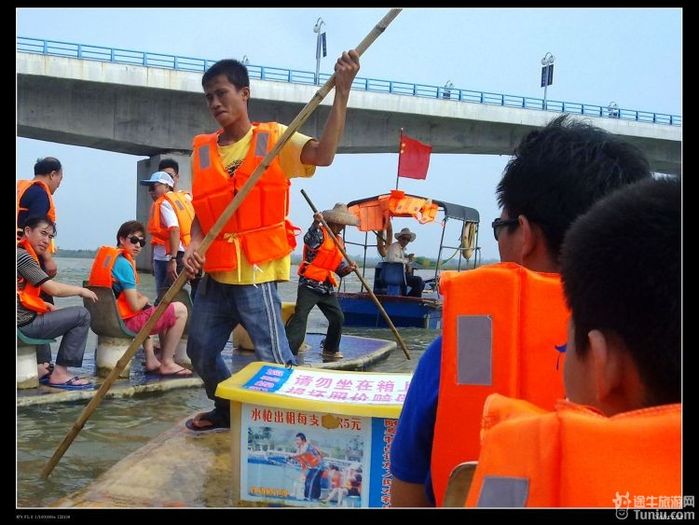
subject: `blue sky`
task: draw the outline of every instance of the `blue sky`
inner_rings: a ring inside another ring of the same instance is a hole
[[[540,59],[549,51],[556,56],[554,82],[546,94],[549,99],[605,105],[614,100],[620,107],[681,115],[682,14],[681,9],[514,9],[405,9],[363,56],[359,76],[441,86],[450,80],[454,87],[541,98]],[[17,10],[17,35],[36,38],[211,59],[248,57],[251,64],[314,71],[316,36],[312,29],[319,16],[325,21],[328,56],[321,61],[321,72],[330,72],[340,51],[355,47],[385,13],[387,9],[308,8],[268,9],[141,9],[25,8]],[[139,157],[18,138],[16,178],[31,178],[36,158],[52,154],[64,163],[65,179],[55,196],[58,210],[59,246],[67,249],[90,248],[111,243],[119,224],[135,217],[136,186],[133,179]],[[433,154],[426,182],[401,178],[400,189],[474,207],[481,212],[481,242],[483,259],[497,259],[499,254],[488,223],[500,213],[493,193],[509,156],[461,155]],[[397,154],[338,155],[331,167],[318,169],[315,178],[292,184],[292,221],[305,229],[310,213],[298,190],[305,189],[319,208],[330,208],[335,203],[387,191],[395,186]],[[419,255],[435,255],[438,242],[438,225],[418,227],[418,238],[410,247]],[[119,197],[107,207],[95,197],[99,188]]]

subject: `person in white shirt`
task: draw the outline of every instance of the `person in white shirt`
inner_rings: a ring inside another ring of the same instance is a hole
[[[408,243],[414,241],[416,237],[415,233],[411,232],[409,228],[403,228],[401,231],[395,234],[396,242],[392,243],[389,247],[385,258],[386,262],[399,262],[405,264],[406,282],[411,289],[406,295],[413,297],[421,297],[424,286],[422,278],[413,274],[412,262],[414,253],[406,254],[405,249]]]
[[[180,238],[180,227],[177,216],[170,202],[162,197],[173,190],[174,182],[169,173],[163,171],[159,171],[152,174],[148,180],[141,180],[141,184],[147,186],[149,194],[155,203],[151,208],[148,226],[148,231],[152,236],[151,244],[153,245],[153,267],[156,284],[157,296],[155,303],[157,305],[164,294],[182,269],[181,262],[185,249]],[[162,239],[166,235],[171,246],[166,246],[166,242]]]
[[[158,165],[158,171],[162,171],[170,175],[174,183],[172,191],[183,194],[188,202],[192,203],[192,196],[189,191],[178,189],[179,179],[179,164],[175,159],[169,158],[162,158]],[[195,298],[198,285],[202,277],[202,273],[200,270],[195,278],[189,279],[189,283],[191,288],[190,295],[193,304]],[[179,274],[183,268],[183,261],[184,251],[178,251],[177,260],[177,273]],[[191,219],[187,227],[187,232],[191,227]],[[182,242],[179,247],[187,249]],[[194,210],[191,209],[192,217],[194,216]],[[173,283],[171,281],[167,288]]]

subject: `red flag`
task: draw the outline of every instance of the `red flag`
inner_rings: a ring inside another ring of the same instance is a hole
[[[432,145],[425,144],[404,134],[401,134],[401,139],[398,169],[398,176],[403,177],[417,179],[426,179]]]

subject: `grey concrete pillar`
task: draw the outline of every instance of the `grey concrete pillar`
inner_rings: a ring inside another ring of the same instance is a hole
[[[174,151],[169,153],[159,154],[137,162],[137,178],[136,182],[137,188],[136,219],[145,226],[147,226],[150,209],[152,201],[147,191],[147,187],[139,184],[139,181],[147,179],[157,170],[159,162],[165,158],[173,159],[179,163],[179,182],[176,189],[191,191],[191,161],[190,152]],[[142,271],[151,272],[152,248],[149,241],[136,259],[137,270]]]

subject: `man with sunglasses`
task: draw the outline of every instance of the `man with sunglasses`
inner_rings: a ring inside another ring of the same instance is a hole
[[[617,188],[651,176],[648,162],[640,150],[605,131],[564,115],[525,136],[515,150],[496,189],[501,215],[492,224],[502,263],[451,276],[444,271],[440,285],[444,298],[443,322],[444,346],[441,335],[428,347],[417,366],[399,421],[391,452],[391,471],[393,475],[391,498],[392,506],[433,506],[441,503],[450,470],[460,462],[478,459],[463,449],[477,443],[483,400],[491,390],[498,391],[503,381],[523,391],[553,397],[563,388],[559,373],[547,358],[555,354],[554,343],[535,348],[527,347],[527,335],[551,336],[560,346],[565,340],[567,314],[558,277],[560,248],[567,228],[595,202]],[[542,284],[548,302],[534,323],[523,325],[523,334],[506,324],[518,322],[488,310],[491,304],[526,305],[525,300],[537,298],[537,291],[524,298],[519,291],[507,292],[500,282],[520,282],[520,290],[531,281]],[[520,346],[508,349],[518,364],[507,370],[498,368],[497,346],[504,339],[520,342]],[[551,367],[539,376],[547,378],[538,385],[522,385],[518,377],[526,358],[532,368]],[[475,416],[466,416],[465,405],[472,406]],[[463,309],[475,304],[476,315]],[[486,359],[481,359],[483,348],[485,344]],[[480,328],[481,339],[474,335]],[[454,413],[460,405],[462,414]]]

